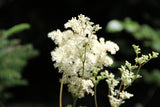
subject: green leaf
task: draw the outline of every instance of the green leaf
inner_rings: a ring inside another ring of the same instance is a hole
[[[124,29],[128,32],[132,33],[137,31],[140,27],[140,26],[137,22],[133,21],[129,18],[125,18],[124,23]]]
[[[16,33],[18,33],[25,30],[30,28],[30,25],[26,23],[21,23],[23,24],[16,25],[9,29],[4,32],[6,37],[10,36]]]

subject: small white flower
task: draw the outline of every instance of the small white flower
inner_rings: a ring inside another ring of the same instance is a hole
[[[118,107],[122,104],[125,102],[120,99],[118,99],[112,96],[108,96],[112,105],[114,105],[114,107]]]
[[[123,99],[130,99],[128,98],[133,97],[133,94],[131,94],[126,91],[122,91],[121,93],[120,91],[120,98]]]

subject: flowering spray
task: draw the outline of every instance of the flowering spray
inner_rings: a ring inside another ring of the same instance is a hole
[[[119,50],[119,46],[115,43],[111,41],[106,41],[102,37],[98,39],[95,33],[102,28],[98,25],[94,25],[94,23],[90,22],[90,18],[83,16],[85,15],[79,14],[78,19],[74,17],[63,26],[67,29],[64,31],[57,30],[49,33],[48,36],[50,38],[54,41],[57,46],[51,53],[52,59],[55,63],[54,62],[54,66],[59,69],[59,73],[62,73],[62,76],[60,90],[59,103],[60,107],[62,107],[62,96],[63,84],[67,84],[69,93],[70,92],[74,100],[72,106],[75,107],[78,99],[85,97],[85,93],[89,94],[94,95],[95,102],[95,106],[98,107],[96,95],[96,88],[100,80],[106,79],[109,88],[109,92],[108,94],[109,100],[111,107],[119,107],[123,103],[125,99],[128,99],[134,95],[125,91],[136,79],[142,77],[138,74],[141,67],[152,58],[156,58],[159,54],[153,51],[152,54],[139,56],[140,52],[140,48],[133,44],[134,51],[135,49],[136,56],[135,60],[136,64],[132,66],[127,60],[125,64],[118,69],[121,71],[121,79],[115,79],[115,75],[106,71],[108,70],[102,71],[104,67],[112,66],[113,62],[112,58],[108,56],[108,52],[111,54],[115,54]],[[114,88],[120,83],[118,90]],[[131,71],[137,69],[137,73]]]

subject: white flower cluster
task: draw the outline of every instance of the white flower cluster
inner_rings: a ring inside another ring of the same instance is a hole
[[[93,84],[91,80],[88,80],[92,75],[91,71],[93,67],[96,68],[101,68],[109,66],[113,63],[113,60],[107,55],[107,51],[111,53],[111,54],[115,54],[119,49],[118,45],[113,42],[109,41],[105,41],[105,39],[103,38],[98,39],[96,34],[94,33],[97,31],[102,28],[98,26],[100,25],[93,25],[94,23],[89,21],[91,20],[90,19],[82,14],[78,16],[78,19],[75,17],[70,20],[64,25],[67,30],[62,32],[59,29],[55,31],[50,32],[48,35],[57,45],[56,49],[51,52],[52,60],[53,61],[55,62],[54,66],[59,68],[59,72],[63,72],[64,78],[64,83],[68,84],[68,87],[71,93],[72,93],[80,98],[84,97],[85,92],[93,94],[93,89],[92,91]],[[70,30],[66,28],[71,28],[71,30]]]
[[[135,63],[137,64],[133,65],[127,61],[126,60],[125,65],[122,65],[120,69],[119,67],[119,71],[121,71],[121,78],[117,79],[115,79],[115,75],[111,73],[108,73],[108,71],[104,71],[106,72],[102,75],[104,76],[105,74],[106,78],[106,82],[108,83],[109,90],[109,94],[108,96],[112,107],[118,107],[126,101],[123,100],[128,99],[131,97],[133,97],[133,94],[129,93],[126,91],[125,90],[137,79],[142,77],[139,74],[139,72],[142,66],[150,60],[159,56],[157,55],[160,53],[152,52],[152,54],[146,55],[142,55],[141,57],[137,56],[141,53],[139,46],[133,45],[132,45],[136,54]],[[119,88],[119,90],[115,89],[118,85],[121,80],[121,82]],[[137,72],[135,73],[132,71],[134,70],[137,69]],[[123,86],[123,90],[122,88]]]
[[[134,95],[132,94],[131,94],[126,91],[123,91],[119,92],[121,91],[114,88],[119,84],[119,80],[115,79],[115,75],[111,73],[108,73],[108,71],[105,71],[106,79],[107,77],[106,82],[108,83],[109,91],[110,91],[108,96],[111,104],[111,106],[116,107],[118,107],[126,101],[123,100],[128,99]],[[119,97],[116,96],[120,95],[119,96]]]
[[[115,79],[115,75],[111,73],[109,75],[108,71],[105,71],[106,77],[107,78],[106,81],[108,83],[109,91],[110,89],[110,94],[114,96],[117,95],[117,90],[115,90],[115,88],[119,83],[119,81]]]
[[[142,50],[138,47],[140,46],[132,45],[136,54],[137,57],[135,58],[135,62],[141,65],[143,65],[149,61],[150,60],[154,58],[157,58],[159,54],[159,53],[152,51],[152,54],[149,53],[148,55],[141,55],[141,57],[137,56],[142,52],[139,50]]]
[[[130,65],[132,64],[130,63],[127,61],[126,60],[125,65],[122,65],[121,68],[118,69],[121,71],[121,81],[123,81],[124,85],[124,86],[128,86],[131,85],[132,81],[132,80],[137,79],[141,77],[139,74],[135,75],[132,71],[137,68],[139,67],[135,65],[134,66]]]
[[[83,79],[82,79],[78,77],[74,76],[73,78],[69,79],[68,90],[70,92],[74,95],[78,96],[80,98],[84,97],[85,92],[87,92],[87,94],[91,93],[91,95],[94,95],[94,91],[91,89],[95,86],[94,85],[91,80]]]

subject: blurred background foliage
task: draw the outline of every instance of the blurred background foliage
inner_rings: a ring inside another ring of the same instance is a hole
[[[5,100],[11,97],[11,94],[7,92],[7,89],[11,87],[13,87],[19,85],[27,85],[27,80],[26,80],[22,78],[22,74],[21,72],[23,68],[27,63],[27,60],[33,57],[38,55],[38,51],[34,50],[32,45],[30,44],[22,45],[21,46],[20,41],[17,37],[17,40],[10,37],[17,33],[30,28],[30,25],[25,23],[22,24],[19,24],[14,26],[11,28],[7,30],[0,30],[0,103],[0,107],[3,107],[4,104],[2,103],[5,103]]]
[[[147,47],[145,49],[145,51],[149,53],[150,49],[151,50],[155,51],[160,52],[160,29],[156,29],[156,30],[150,26],[146,24],[139,25],[141,24],[137,23],[139,22],[133,21],[129,18],[125,18],[124,21],[116,20],[115,19],[108,22],[108,23],[106,27],[106,31],[112,33],[121,33],[123,31],[130,34],[130,36],[133,36],[137,41],[141,41],[143,47]],[[143,78],[146,83],[155,84],[158,86],[160,86],[160,70],[155,68],[151,70],[152,69],[147,70],[148,69],[142,70]],[[123,39],[125,40],[122,42],[126,42],[127,45],[128,40]],[[148,65],[151,67],[152,68],[152,65]],[[128,51],[127,48],[126,51]],[[132,56],[133,55],[129,56],[132,57]]]
[[[25,67],[23,67],[22,77],[28,80],[28,85],[24,87],[17,87],[8,89],[7,92],[12,92],[14,97],[8,100],[8,107],[58,107],[58,103],[59,83],[59,79],[61,76],[55,68],[54,70],[53,63],[51,60],[50,52],[55,48],[54,44],[51,40],[47,38],[47,33],[53,30],[58,29],[64,30],[63,24],[73,17],[74,17],[82,13],[91,18],[91,20],[96,24],[100,24],[103,29],[96,33],[99,37],[104,36],[107,40],[111,40],[117,43],[120,47],[120,51],[114,56],[115,64],[110,70],[116,73],[119,71],[114,67],[118,67],[125,62],[121,61],[128,60],[133,63],[134,53],[132,48],[132,44],[139,44],[143,51],[141,52],[148,53],[152,50],[160,52],[159,40],[160,36],[159,34],[160,22],[159,10],[160,11],[160,0],[99,0],[95,1],[91,0],[27,0],[0,0],[0,29],[7,29],[17,24],[25,22],[30,24],[31,26],[30,30],[22,32],[10,37],[14,39],[20,38],[22,45],[30,43],[33,44],[34,48],[40,52],[38,57],[30,59]],[[144,79],[141,79],[135,83],[132,87],[128,89],[130,93],[134,93],[134,97],[130,100],[126,100],[126,104],[122,105],[122,107],[153,107],[159,105],[160,90],[159,85],[159,58],[158,58],[146,64],[142,73],[144,75]],[[105,107],[109,105],[107,97],[107,85],[102,81],[99,85],[97,90],[97,94],[99,107]],[[121,29],[115,32],[113,31],[108,31],[106,27],[111,20],[115,20],[120,23]],[[94,104],[92,96],[87,96],[87,97],[78,101],[78,105],[92,107]],[[67,91],[67,87],[64,87],[63,101],[64,105],[71,104],[72,102],[71,95]]]

